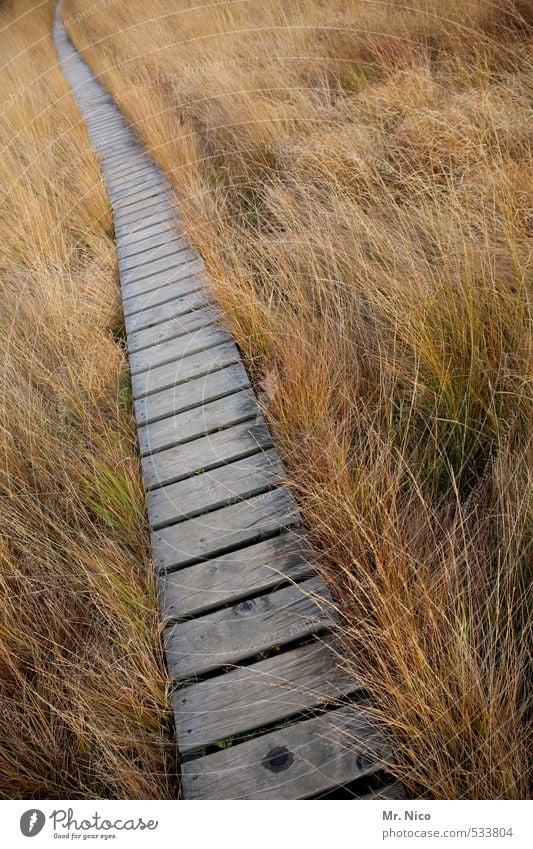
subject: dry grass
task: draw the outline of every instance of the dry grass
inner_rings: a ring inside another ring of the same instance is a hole
[[[162,665],[138,465],[128,393],[110,213],[98,166],[59,69],[50,36],[54,3],[36,4],[30,0],[15,0],[0,12],[2,104],[0,122],[0,181],[3,188],[0,218],[2,289],[0,300],[2,390],[0,404],[0,487],[3,508],[0,529],[0,798],[166,798],[174,793],[170,771],[172,749],[167,730],[166,680]]]
[[[530,162],[531,5],[522,1],[411,0],[407,3],[348,0],[249,0],[212,4],[189,0],[150,0],[137,4],[101,3],[92,14],[90,0],[67,0],[65,15],[75,42],[115,96],[175,186],[191,238],[205,258],[216,293],[253,374],[312,534],[324,557],[324,572],[337,597],[353,670],[369,690],[397,756],[397,773],[413,791],[441,798],[522,798],[528,794],[527,654],[528,464],[530,408],[526,285],[533,181]]]

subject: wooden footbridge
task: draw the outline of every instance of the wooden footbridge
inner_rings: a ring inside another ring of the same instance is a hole
[[[328,628],[333,614],[326,587],[314,573],[315,558],[307,542],[296,504],[280,482],[282,467],[235,344],[223,325],[206,286],[203,262],[180,233],[179,215],[169,184],[139,142],[109,94],[102,88],[69,40],[57,7],[53,33],[59,60],[98,155],[112,205],[139,444],[165,637],[167,667],[175,683],[173,703],[185,799],[401,798],[401,786],[387,778],[382,765],[391,758],[362,713],[360,687],[338,664],[339,648]]]

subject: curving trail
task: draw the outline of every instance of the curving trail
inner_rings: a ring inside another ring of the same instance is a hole
[[[314,559],[292,497],[279,481],[283,471],[238,352],[206,290],[204,264],[180,233],[179,216],[169,183],[138,141],[109,94],[100,85],[69,40],[57,4],[53,33],[58,57],[100,160],[113,212],[136,419],[162,616],[168,669],[176,684],[173,699],[178,744],[182,758],[182,786],[185,799],[304,799],[341,791],[356,798],[403,798],[401,785],[382,780],[380,758],[390,761],[390,755],[361,712],[361,688],[337,666],[338,645],[328,632],[333,610],[324,583],[314,575]]]

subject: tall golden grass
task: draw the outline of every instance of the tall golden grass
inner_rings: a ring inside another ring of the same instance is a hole
[[[0,460],[0,798],[166,798],[173,795],[171,738],[167,726],[166,676],[163,670],[140,481],[128,391],[111,217],[97,162],[56,60],[50,33],[54,4],[16,0],[0,9],[0,42],[2,46],[0,138],[0,261],[2,284],[0,299]]]
[[[323,571],[337,599],[351,667],[367,688],[396,755],[396,772],[414,792],[441,798],[522,798],[528,794],[529,690],[525,673],[528,627],[528,452],[530,448],[530,344],[526,282],[530,270],[531,114],[529,103],[533,14],[529,3],[510,0],[410,0],[406,3],[353,0],[278,0],[207,3],[196,0],[149,0],[136,4],[67,0],[64,16],[75,43],[116,99],[175,186],[189,235],[206,261],[214,289],[255,380],[313,538],[323,555]]]

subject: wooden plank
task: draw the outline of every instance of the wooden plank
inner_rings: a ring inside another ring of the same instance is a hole
[[[206,673],[254,657],[261,652],[274,646],[282,646],[316,633],[331,623],[332,609],[325,586],[319,578],[311,578],[300,584],[296,584],[187,621],[168,626],[164,632],[166,656],[170,675],[177,680]]]
[[[116,132],[120,130],[124,132],[125,126],[123,121],[107,113],[102,114],[98,113],[93,113],[90,118],[85,119],[85,123],[91,133],[94,133],[96,137],[100,133],[104,133],[108,131]]]
[[[337,702],[341,697],[362,690],[352,675],[342,669],[338,662],[341,649],[333,637],[326,637],[259,662],[177,690],[172,695],[179,750],[182,754],[283,720],[309,709]]]
[[[186,799],[305,799],[376,772],[390,757],[390,752],[377,736],[365,713],[357,706],[347,706],[312,719],[283,728],[204,757],[182,763],[182,785]]]
[[[89,110],[85,119],[85,124],[91,131],[98,132],[109,130],[116,132],[121,131],[124,137],[127,137],[129,129],[123,118],[110,107],[105,107],[102,109],[93,109]]]
[[[117,152],[100,152],[101,157],[105,161],[106,165],[117,165],[122,162],[126,167],[129,164],[135,164],[141,161],[146,162],[151,161],[149,157],[133,136],[129,140],[125,142],[121,151]]]
[[[119,191],[113,190],[111,197],[111,203],[114,213],[118,216],[129,215],[137,211],[142,211],[147,207],[157,202],[161,207],[170,205],[174,203],[172,194],[169,186],[166,180],[163,178],[156,181],[152,178],[147,185],[138,185],[128,189],[127,194],[123,196]]]
[[[99,127],[104,124],[109,123],[115,126],[121,126],[127,132],[129,132],[129,126],[118,110],[112,106],[107,105],[102,107],[88,110],[83,119],[84,123],[91,127]]]
[[[135,208],[115,209],[113,213],[117,227],[134,222],[141,222],[155,216],[160,216],[168,212],[175,212],[175,204],[169,199],[165,201],[158,197],[154,197],[141,203],[139,207]]]
[[[93,127],[89,126],[89,135],[94,146],[102,150],[106,149],[111,145],[116,145],[117,142],[122,142],[124,135],[122,128],[116,128],[109,124],[107,126]]]
[[[138,149],[137,143],[126,139],[116,142],[115,144],[106,146],[104,145],[98,145],[97,148],[101,157],[107,156],[120,157],[127,155],[135,156]]]
[[[161,183],[156,185],[152,184],[144,189],[140,189],[127,197],[122,198],[117,194],[113,193],[112,202],[113,209],[116,214],[132,212],[142,210],[156,198],[163,208],[172,202],[172,197],[166,183]]]
[[[131,376],[133,393],[135,400],[159,391],[177,386],[185,381],[197,378],[240,361],[240,356],[237,348],[233,342],[229,342],[187,357],[178,363],[169,363]]]
[[[275,588],[288,579],[293,580],[311,576],[315,565],[315,556],[299,529],[291,529],[281,534],[237,550],[176,571],[158,575],[157,579],[162,609],[165,615],[172,619],[204,613],[223,604],[234,603],[255,594]],[[217,472],[223,473],[229,466],[222,466]],[[154,495],[165,490],[153,490]]]
[[[249,421],[257,417],[259,411],[255,397],[251,389],[243,391],[185,411],[139,428],[138,437],[140,452],[143,456],[176,446],[242,422]]]
[[[115,177],[133,172],[137,169],[145,169],[150,165],[155,166],[153,162],[138,146],[135,153],[129,152],[122,156],[109,157],[105,154],[101,155],[102,162],[105,173],[110,173]]]
[[[147,292],[132,296],[128,298],[124,297],[123,302],[124,313],[126,317],[143,312],[145,317],[149,318],[149,310],[172,301],[173,305],[172,309],[180,310],[180,304],[194,303],[195,299],[203,295],[200,291],[205,285],[205,281],[202,275],[196,274],[190,276],[187,280],[187,292],[183,294],[183,285],[181,280],[160,286]],[[183,307],[183,312],[189,311]]]
[[[150,178],[168,185],[165,178],[155,164],[149,161],[137,164],[134,169],[126,167],[109,165],[106,169],[106,178],[112,185],[112,191],[131,188],[136,186],[140,186]]]
[[[142,186],[152,180],[164,180],[154,165],[149,165],[143,164],[133,171],[115,172],[112,168],[106,169],[106,173],[105,178],[111,192],[128,190],[137,186]]]
[[[175,207],[170,206],[163,211],[156,208],[156,211],[142,216],[134,216],[129,221],[127,217],[121,222],[114,218],[114,224],[115,234],[120,241],[128,237],[132,237],[141,231],[145,231],[150,233],[155,232],[172,221],[177,227],[179,220]]]
[[[148,245],[139,252],[126,257],[121,251],[118,252],[119,262],[119,267],[122,272],[130,272],[136,269],[142,269],[142,267],[157,260],[160,260],[188,249],[185,240],[177,237],[175,231],[169,231],[157,239],[153,245]]]
[[[105,161],[105,169],[106,173],[114,177],[118,177],[122,176],[128,178],[138,172],[150,168],[154,172],[161,175],[161,171],[153,160],[142,148],[138,147],[138,150],[143,154],[142,159],[135,158],[133,165],[128,156],[122,161]]]
[[[103,127],[99,129],[89,128],[89,135],[92,145],[102,153],[102,152],[109,149],[116,149],[123,144],[122,138],[123,130]]]
[[[170,248],[180,251],[186,243],[185,240],[177,235],[177,228],[168,225],[167,229],[148,238],[138,239],[134,237],[129,237],[122,242],[118,251],[119,261],[126,270],[130,267],[132,263],[138,262],[140,264],[153,258],[157,258],[159,254],[153,252]]]
[[[89,131],[89,134],[91,141],[95,147],[99,151],[101,155],[108,151],[122,150],[123,144],[124,144],[122,140],[114,138],[110,138],[106,142],[107,134],[100,133],[98,134],[93,131]],[[112,205],[115,199],[113,195],[112,201]]]
[[[113,100],[109,94],[107,94],[108,102],[100,105],[96,105],[91,107],[86,110],[84,114],[84,119],[93,117],[91,116],[105,115],[109,114],[109,110],[112,109],[116,112],[116,107]]]
[[[250,387],[247,372],[240,363],[236,363],[226,369],[222,369],[182,383],[175,387],[138,399],[135,403],[136,416],[139,429],[142,433],[141,446],[143,451],[151,433],[153,445],[164,437],[165,430],[172,441],[173,446],[189,440],[188,434],[195,421],[195,428],[209,428],[210,431],[228,427],[221,422],[232,416],[253,418],[259,414],[256,398]],[[155,426],[162,425],[162,431]]]
[[[123,142],[123,150],[117,153],[111,153],[106,156],[110,164],[118,165],[122,163],[126,165],[128,156],[132,156],[136,159],[141,158],[145,161],[153,161],[144,148],[139,143],[133,131],[128,132],[130,133],[125,134]],[[105,104],[96,102],[92,105],[91,109],[96,110],[96,109],[105,108]]]
[[[138,426],[144,425],[216,400],[222,398],[249,387],[249,380],[245,369],[239,362],[226,368],[183,383],[176,387],[141,398],[135,401],[135,415]]]
[[[105,126],[121,127],[127,134],[129,131],[129,127],[122,115],[112,106],[108,104],[98,107],[92,107],[86,110],[83,120],[88,127],[98,129]]]
[[[156,194],[161,195],[168,192],[168,185],[166,181],[162,176],[156,177],[152,174],[147,172],[143,178],[139,178],[128,185],[121,185],[119,180],[115,180],[112,190],[113,197],[125,205],[131,199],[135,198],[150,197],[148,193],[151,189]],[[106,175],[106,183],[110,189],[110,178]]]
[[[219,321],[219,312],[214,306],[208,306],[177,316],[168,315],[165,320],[151,327],[140,330],[130,332],[128,336],[128,351],[132,353],[154,346],[179,336],[189,334],[208,325]],[[167,308],[167,313],[171,310]]]
[[[142,463],[145,487],[148,490],[167,485],[214,468],[220,465],[248,457],[259,450],[272,447],[270,434],[263,420],[257,420],[253,424],[243,423],[182,445],[142,458]]]
[[[153,490],[147,493],[147,507],[151,529],[156,530],[185,519],[189,518],[226,506],[244,498],[248,498],[261,493],[279,483],[282,472],[280,460],[274,448],[192,477],[168,486]]]
[[[136,246],[141,239],[173,229],[175,232],[179,232],[178,228],[179,222],[173,210],[171,210],[163,216],[157,216],[152,220],[137,222],[133,222],[121,227],[115,221],[115,233],[116,237],[125,248],[129,246]]]
[[[128,270],[121,270],[121,280],[123,287],[133,283],[158,274],[182,265],[185,263],[198,259],[198,255],[190,248],[181,247],[179,250],[174,250],[170,255],[154,259],[138,265],[134,265]]]
[[[110,114],[114,116],[115,120],[120,120],[124,122],[122,116],[118,114],[114,105],[108,104],[104,104],[100,106],[95,106],[87,109],[82,120],[87,123],[97,120],[109,119]]]
[[[301,519],[297,506],[287,490],[283,488],[269,491],[263,494],[244,500],[202,516],[182,521],[177,524],[160,529],[152,534],[152,544],[156,569],[160,571],[182,567],[203,559],[214,557],[241,546],[252,543],[291,527]]]
[[[178,232],[176,222],[169,218],[168,220],[148,227],[133,228],[131,231],[124,234],[120,241],[120,252],[125,257],[133,256],[152,246],[158,244],[160,239],[165,239]]]
[[[154,162],[138,144],[133,147],[134,153],[130,151],[121,156],[109,156],[105,155],[101,156],[105,172],[112,172],[113,174],[133,172],[133,168],[146,167],[149,163],[157,168]]]
[[[151,181],[155,183],[164,185],[168,187],[168,183],[155,164],[151,162],[138,164],[134,169],[127,169],[121,170],[117,167],[110,166],[106,168],[105,177],[111,188],[111,193],[127,191],[129,192],[137,188],[142,188]]]
[[[193,331],[184,336],[180,336],[131,354],[129,360],[132,375],[141,371],[145,371],[167,363],[172,363],[176,364],[183,358],[208,349],[231,339],[229,333],[223,326],[212,324]]]
[[[186,262],[176,267],[157,273],[151,275],[135,282],[124,283],[122,288],[124,300],[136,295],[147,293],[166,285],[180,281],[182,281],[181,295],[197,288],[197,275],[203,272],[204,268],[202,261],[198,259],[194,259]]]
[[[125,324],[128,334],[132,334],[141,330],[148,329],[175,317],[184,316],[201,308],[213,305],[205,293],[198,290],[181,297],[171,297],[161,303],[137,312],[125,315]]]

